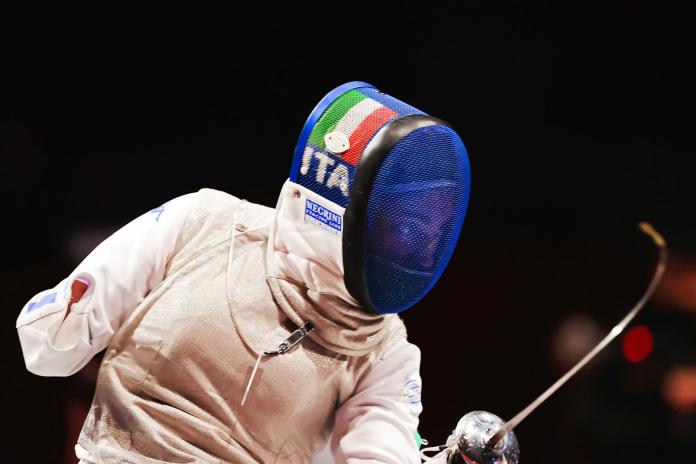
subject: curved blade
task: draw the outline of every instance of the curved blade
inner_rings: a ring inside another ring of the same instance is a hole
[[[639,226],[642,232],[650,236],[659,249],[659,259],[652,280],[641,298],[629,312],[610,332],[607,336],[603,339],[573,367],[530,404],[511,419],[497,432],[488,441],[487,446],[494,447],[506,434],[512,430],[553,394],[622,332],[635,317],[652,295],[660,280],[665,269],[668,254],[666,244],[662,236],[647,222],[641,222]]]

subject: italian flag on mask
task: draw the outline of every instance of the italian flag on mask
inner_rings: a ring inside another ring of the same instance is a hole
[[[388,121],[398,115],[395,111],[368,97],[357,90],[350,90],[342,95],[329,106],[314,127],[309,138],[309,143],[323,151],[329,151],[339,156],[344,161],[354,166],[358,164],[360,157],[366,146],[376,132]]]

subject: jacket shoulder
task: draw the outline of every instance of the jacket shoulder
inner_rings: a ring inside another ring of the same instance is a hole
[[[175,269],[181,264],[209,247],[214,246],[230,239],[235,223],[244,225],[249,230],[270,226],[274,217],[274,209],[251,203],[223,191],[206,188],[197,191],[192,209],[186,222],[171,265],[170,270]]]
[[[234,221],[242,223],[249,229],[255,229],[268,226],[272,223],[275,213],[275,209],[262,205],[249,202],[225,192],[213,189],[205,188],[198,191],[199,199],[195,211],[200,217],[209,220],[213,217],[225,223],[230,223]],[[236,213],[237,217],[233,217]]]
[[[386,331],[378,353],[378,359],[383,359],[386,353],[396,344],[402,340],[407,341],[407,329],[402,319],[396,314],[390,314],[386,316],[385,327],[382,329]]]

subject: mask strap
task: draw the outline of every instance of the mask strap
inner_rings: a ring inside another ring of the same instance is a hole
[[[280,344],[276,350],[272,351],[265,351],[264,355],[275,356],[287,353],[288,352],[301,341],[308,336],[309,332],[310,332],[315,328],[311,322],[307,321],[299,328],[294,331],[285,341]]]
[[[280,344],[276,350],[272,351],[265,351],[259,354],[246,387],[244,393],[240,406],[244,406],[251,388],[254,379],[263,356],[278,356],[289,352],[305,338],[315,328],[311,322],[307,321],[300,327],[290,334],[288,338]]]

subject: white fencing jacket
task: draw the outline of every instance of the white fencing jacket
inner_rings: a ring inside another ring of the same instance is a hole
[[[283,189],[277,210],[248,203],[223,193],[207,189],[177,198],[139,217],[106,239],[64,280],[28,301],[16,321],[27,369],[43,376],[68,376],[79,370],[98,352],[108,347],[101,366],[94,401],[75,451],[83,462],[311,462],[331,437],[330,450],[337,463],[420,463],[415,437],[421,407],[420,351],[406,340],[403,325],[396,315],[371,317],[345,302],[353,302],[343,285],[339,239],[302,220],[302,200],[314,194],[288,181]],[[293,329],[309,319],[317,328],[295,351],[276,357],[263,356],[245,406],[240,402],[260,352],[275,348]]]

